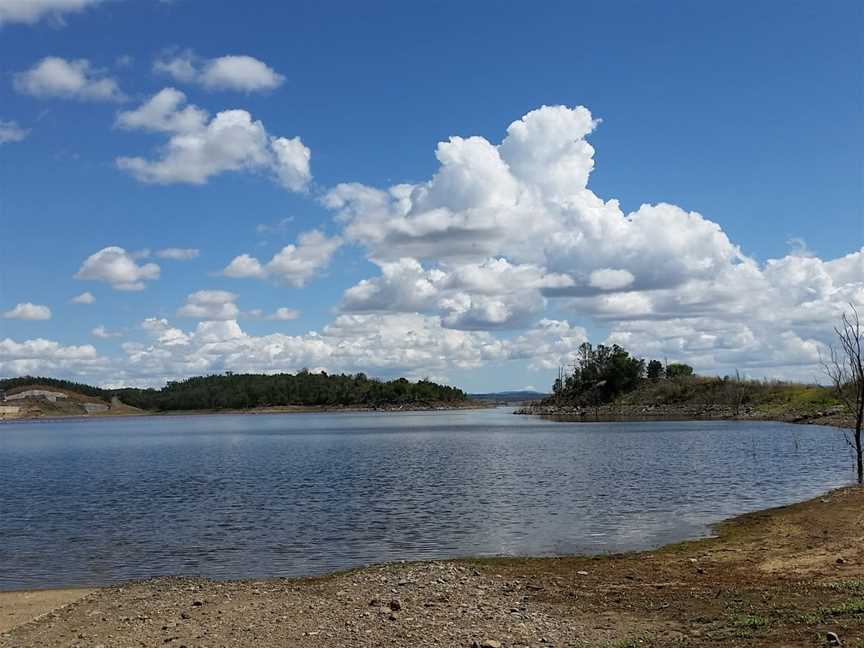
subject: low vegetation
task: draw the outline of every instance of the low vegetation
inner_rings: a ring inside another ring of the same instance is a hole
[[[580,347],[579,356],[570,373],[562,370],[553,387],[553,393],[541,403],[546,406],[593,407],[613,404],[623,407],[699,407],[722,406],[730,415],[737,415],[745,410],[756,409],[764,417],[780,416],[793,412],[802,417],[819,415],[841,405],[832,387],[776,381],[748,380],[740,376],[708,377],[696,375],[691,366],[680,363],[663,364],[656,360],[646,361],[631,356],[629,352],[617,345],[593,347],[587,343]]]

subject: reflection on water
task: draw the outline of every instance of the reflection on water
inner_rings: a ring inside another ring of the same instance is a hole
[[[851,464],[841,434],[832,428],[744,422],[553,423],[500,410],[481,411],[142,418],[19,423],[0,425],[0,589],[100,584],[165,574],[192,574],[223,578],[308,575],[375,562],[492,554],[555,554],[631,550],[705,534],[708,524],[738,513],[806,498],[852,480]]]

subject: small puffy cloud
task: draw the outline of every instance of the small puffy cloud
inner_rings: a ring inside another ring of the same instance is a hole
[[[88,291],[86,291],[72,298],[70,302],[74,304],[88,305],[95,302],[95,298],[93,294]]]
[[[262,264],[255,258],[245,253],[234,258],[222,272],[225,276],[233,278],[263,278],[267,275]]]
[[[280,307],[271,315],[266,319],[281,321],[285,321],[294,320],[298,318],[300,314],[299,311],[285,307]]]
[[[62,98],[83,101],[105,101],[114,102],[123,101],[125,97],[114,79],[104,75],[101,71],[94,69],[86,59],[68,60],[58,57],[46,57],[28,70],[15,75],[14,86],[17,92],[43,98]]]
[[[29,302],[20,303],[10,310],[3,313],[3,317],[6,319],[31,320],[46,320],[51,319],[52,314],[50,308],[46,306],[34,304]]]
[[[185,346],[189,344],[190,340],[189,336],[180,329],[170,326],[167,319],[163,318],[147,318],[142,322],[141,327],[146,332],[157,342],[161,345],[166,347]]]
[[[240,55],[229,55],[210,60],[205,65],[201,73],[200,82],[204,87],[211,89],[225,89],[249,92],[269,90],[276,88],[284,82],[284,77],[261,61],[250,56]]]
[[[301,233],[296,244],[287,245],[268,262],[264,264],[247,253],[234,258],[222,272],[223,275],[234,278],[275,278],[295,287],[302,287],[311,278],[328,265],[333,255],[342,243],[341,237],[328,237],[318,230]]]
[[[238,296],[231,292],[220,290],[201,290],[189,295],[186,302],[177,312],[177,316],[206,320],[232,320],[239,316],[239,310],[235,303]]]
[[[7,143],[22,141],[27,137],[30,131],[21,127],[14,121],[6,121],[0,120],[0,145]]]
[[[621,290],[631,285],[635,278],[633,274],[626,270],[607,268],[591,271],[589,278],[589,285],[600,290]]]
[[[154,72],[167,75],[178,81],[189,83],[194,82],[199,73],[198,68],[199,64],[194,53],[190,49],[181,53],[172,55],[168,55],[155,61],[152,68]]]
[[[193,105],[186,105],[186,95],[177,89],[168,87],[160,91],[136,109],[119,112],[115,121],[115,126],[122,129],[133,130],[137,129],[158,132],[179,133],[193,131],[203,128],[209,118],[208,112]]]
[[[160,157],[150,160],[140,157],[120,157],[115,160],[118,167],[143,182],[161,184],[185,183],[192,184],[204,184],[213,176],[232,171],[265,172],[288,191],[304,192],[312,178],[310,167],[311,151],[296,137],[292,139],[270,136],[261,121],[254,120],[247,111],[238,109],[222,111],[210,118],[207,112],[193,105],[185,105],[186,96],[174,88],[165,88],[135,110],[120,112],[115,123],[120,128],[170,133],[169,141],[160,149]]]
[[[107,283],[117,290],[132,291],[143,290],[145,286],[145,281],[158,279],[160,275],[160,267],[154,263],[139,264],[134,256],[121,247],[111,246],[102,249],[86,259],[75,276],[76,279],[85,280],[102,281]]]
[[[91,335],[100,339],[108,339],[122,336],[122,334],[117,332],[112,332],[107,329],[104,325],[99,325],[91,330]]]
[[[160,258],[180,261],[191,260],[200,256],[200,250],[193,248],[166,248],[156,251],[156,256]]]
[[[33,24],[45,18],[49,18],[61,22],[64,14],[80,12],[87,8],[103,2],[103,0],[0,0],[0,25],[11,23]]]
[[[211,59],[202,59],[189,50],[182,53],[157,60],[154,64],[154,71],[168,75],[180,82],[195,83],[211,90],[235,90],[245,92],[255,92],[272,90],[284,83],[284,77],[263,62],[253,57],[245,55],[229,55]]]

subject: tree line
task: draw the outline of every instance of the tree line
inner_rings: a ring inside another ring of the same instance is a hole
[[[162,389],[146,388],[103,389],[68,381],[42,377],[26,377],[0,380],[0,389],[37,385],[61,388],[109,400],[116,396],[125,404],[145,410],[166,411],[212,409],[243,409],[256,407],[297,405],[306,406],[381,406],[423,402],[440,402],[449,403],[467,400],[466,394],[460,389],[435,383],[425,379],[413,382],[403,378],[387,381],[370,378],[363,374],[341,374],[313,373],[304,369],[296,374],[284,373],[271,375],[230,373],[204,376],[169,382]]]

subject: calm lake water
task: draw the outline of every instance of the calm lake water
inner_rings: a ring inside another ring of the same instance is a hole
[[[496,554],[542,555],[641,549],[710,533],[708,525],[734,514],[805,499],[852,480],[851,460],[841,433],[833,428],[745,422],[554,423],[497,409],[459,412],[369,413],[170,417],[32,422],[0,425],[0,590],[110,583],[157,575],[184,574],[226,578],[309,575],[376,562]]]

